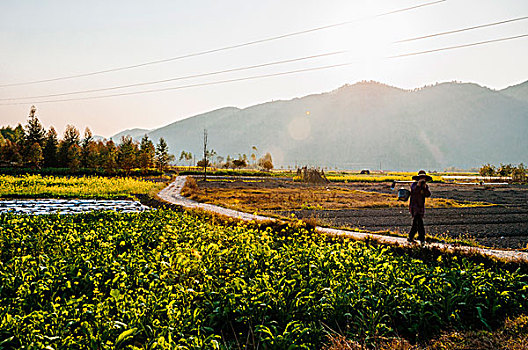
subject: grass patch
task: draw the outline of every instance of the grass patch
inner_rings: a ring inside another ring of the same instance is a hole
[[[372,208],[378,208],[407,207],[409,203],[400,201],[393,195],[374,192],[355,190],[334,186],[306,186],[300,185],[296,188],[269,188],[262,186],[255,188],[244,188],[240,187],[228,188],[214,187],[215,182],[205,187],[200,187],[196,180],[189,177],[182,191],[183,195],[200,202],[218,205],[233,209],[252,213],[257,212],[265,213],[271,211],[279,211],[307,209],[330,210]],[[426,202],[427,208],[458,208],[488,206],[492,204],[477,202],[471,202],[440,198],[429,198]]]

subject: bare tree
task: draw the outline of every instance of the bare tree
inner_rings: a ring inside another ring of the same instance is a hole
[[[179,161],[185,160],[189,166],[190,164],[191,166],[191,162],[193,158],[193,154],[190,151],[188,152],[184,150],[182,150],[181,155],[180,153]]]
[[[203,144],[204,145],[203,149],[204,155],[203,160],[204,160],[203,164],[204,168],[204,181],[206,181],[207,175],[207,162],[208,164],[207,158],[208,154],[207,149],[208,138],[207,129],[204,129]]]

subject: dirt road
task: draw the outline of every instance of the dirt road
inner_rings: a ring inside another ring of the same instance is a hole
[[[200,203],[187,199],[180,194],[182,188],[186,178],[180,175],[176,180],[158,194],[161,199],[174,204],[188,208],[198,208],[223,215],[231,216],[245,221],[258,220],[271,220],[265,217],[239,212],[213,205]],[[427,246],[442,249],[446,251],[458,251],[475,253],[513,261],[523,261],[528,262],[528,253],[511,250],[504,250],[488,249],[468,247],[458,247],[447,244],[439,243],[431,243]],[[343,236],[359,240],[370,238],[374,239],[382,243],[404,246],[411,245],[403,238],[373,234],[319,227],[316,230],[331,235]],[[394,215],[403,215],[405,214],[399,212],[394,212]]]
[[[470,236],[482,245],[500,248],[525,248],[528,243],[528,209],[499,207],[465,208],[449,208],[427,209],[424,221],[427,234],[444,235],[455,238]],[[411,224],[411,218],[407,210],[403,208],[388,208],[384,209],[369,209],[329,211],[319,210],[299,210],[280,213],[285,216],[293,213],[300,218],[315,218],[323,224],[336,227],[344,227],[359,228],[371,231],[393,231],[401,233],[407,233]]]

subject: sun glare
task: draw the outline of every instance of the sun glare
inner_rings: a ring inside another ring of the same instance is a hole
[[[390,28],[379,21],[371,21],[358,25],[351,26],[344,32],[342,40],[349,53],[349,59],[367,62],[381,59],[387,56],[390,49],[391,39]]]

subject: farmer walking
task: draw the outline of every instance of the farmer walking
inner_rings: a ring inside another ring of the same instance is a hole
[[[431,196],[431,193],[426,182],[433,179],[423,170],[419,170],[418,175],[411,177],[415,181],[411,185],[411,189],[409,210],[413,218],[412,226],[409,233],[408,242],[414,242],[414,236],[418,231],[418,238],[422,246],[425,242],[425,230],[423,221],[423,217],[425,213],[425,198]]]

